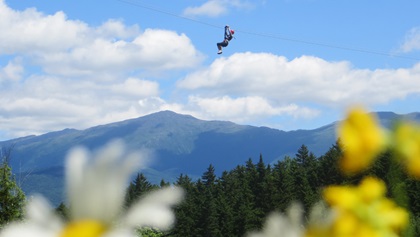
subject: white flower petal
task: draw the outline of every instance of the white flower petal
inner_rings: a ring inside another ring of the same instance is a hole
[[[74,167],[69,167],[68,184],[70,188],[69,192],[72,208],[72,218],[77,219],[95,219],[107,223],[113,222],[119,215],[123,205],[125,196],[126,185],[132,173],[139,168],[140,160],[138,155],[131,154],[126,157],[124,143],[120,140],[116,140],[109,143],[103,148],[94,153],[95,157],[90,158],[91,154],[78,150],[70,154],[68,165]],[[78,172],[73,170],[78,167]],[[91,158],[90,162],[86,161]],[[73,176],[78,174],[78,177]],[[70,160],[75,159],[75,161]]]
[[[84,189],[84,184],[87,162],[89,154],[87,150],[78,146],[77,148],[74,148],[70,151],[66,161],[66,183],[68,200],[71,206],[70,213],[71,217],[77,219],[83,216],[84,206],[78,204],[84,203],[83,195]]]
[[[183,190],[178,187],[169,187],[156,191],[152,192],[136,203],[131,207],[126,216],[124,224],[131,228],[140,227],[146,226],[155,227],[162,230],[169,229],[175,221],[175,217],[171,208],[172,206],[181,202],[183,198]]]
[[[108,232],[101,237],[138,237],[134,230],[132,230],[124,228],[125,229],[120,228],[122,229],[114,229]]]
[[[55,230],[44,228],[35,223],[11,223],[2,229],[0,233],[0,237],[57,237],[59,232]]]
[[[174,186],[176,187],[168,187],[152,192],[151,192],[140,200],[139,201],[143,203],[154,203],[162,205],[166,205],[170,206],[178,204],[182,201],[184,196],[184,192],[182,188],[178,187]]]
[[[39,226],[39,227],[48,229],[54,231],[58,231],[62,228],[63,224],[61,220],[55,213],[46,199],[41,196],[33,196],[28,203],[25,210],[26,212],[26,221],[29,223],[33,223]]]
[[[131,228],[148,227],[152,227],[157,228],[161,230],[166,230],[170,228],[175,221],[175,217],[171,209],[167,207],[156,205],[146,204],[141,205],[137,205],[135,210],[129,212],[126,217],[126,221],[124,223],[127,227]]]
[[[300,204],[294,203],[287,209],[287,215],[275,212],[270,214],[267,218],[264,224],[263,228],[261,232],[252,232],[247,234],[247,237],[275,237],[282,236],[295,237],[299,237],[303,236],[302,226],[302,216],[303,210]]]

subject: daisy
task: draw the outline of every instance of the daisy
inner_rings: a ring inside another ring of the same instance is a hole
[[[3,228],[0,237],[93,237],[136,237],[135,229],[143,227],[152,227],[167,231],[173,224],[175,217],[171,207],[179,203],[183,197],[183,191],[177,187],[168,187],[150,193],[131,206],[129,210],[123,210],[126,186],[131,174],[144,166],[144,161],[139,153],[125,154],[126,149],[122,141],[118,140],[110,143],[93,154],[83,148],[75,148],[71,150],[67,158],[66,169],[66,184],[70,215],[70,220],[65,222],[55,214],[54,210],[45,199],[39,196],[33,197],[27,204],[24,221],[12,223]]]
[[[303,210],[300,204],[294,203],[288,208],[287,213],[272,212],[267,218],[261,231],[256,231],[248,233],[246,237],[279,237],[283,236],[288,237],[303,237],[302,219],[303,215]]]

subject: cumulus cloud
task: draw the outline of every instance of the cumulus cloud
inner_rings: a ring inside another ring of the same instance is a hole
[[[81,21],[68,19],[64,12],[60,12],[50,15],[46,15],[32,8],[21,11],[10,9],[3,0],[0,3],[0,31],[8,33],[0,36],[0,54],[21,55],[30,59],[48,73],[62,75],[90,75],[103,72],[110,73],[116,70],[166,70],[190,68],[200,63],[203,58],[202,54],[196,50],[187,36],[172,31],[147,29],[143,32],[139,31],[138,26],[127,26],[121,21],[111,19],[96,28]]]
[[[206,16],[215,17],[224,14],[228,11],[227,6],[223,5],[221,1],[213,0],[206,2],[202,5],[197,7],[189,7],[184,10],[184,15],[189,16],[203,15]]]
[[[238,96],[258,96],[268,98],[273,101],[287,103],[316,103],[332,106],[344,106],[356,102],[362,102],[366,104],[372,104],[385,103],[391,100],[403,98],[412,93],[420,93],[418,85],[420,76],[420,64],[416,64],[412,68],[402,69],[381,69],[373,70],[353,68],[349,62],[329,62],[319,58],[310,56],[304,56],[290,60],[284,57],[266,53],[237,53],[228,58],[221,58],[216,60],[207,68],[191,73],[178,83],[179,88],[195,91],[199,90],[203,93],[212,93],[216,91],[221,94],[226,94]]]
[[[153,81],[142,80],[137,78],[128,78],[128,79],[123,82],[123,83],[115,85],[113,85],[110,89],[113,93],[114,94],[118,94],[125,97],[130,96],[134,98],[141,98],[148,97],[152,95],[158,95],[159,93],[159,84]]]
[[[1,83],[1,82],[5,82],[11,80],[13,81],[20,80],[24,71],[24,69],[20,61],[22,60],[18,59],[14,59],[8,62],[6,66],[5,66],[1,68],[0,66],[0,85]]]
[[[69,19],[64,12],[45,14],[34,8],[19,11],[9,8],[4,1],[0,0],[0,31],[9,33],[0,36],[0,122],[2,126],[0,136],[11,138],[32,134],[39,134],[68,127],[80,129],[141,116],[163,110],[170,110],[180,113],[189,114],[201,119],[229,120],[237,123],[267,125],[268,119],[286,117],[313,119],[323,112],[313,108],[330,108],[341,107],[354,102],[372,105],[406,97],[412,94],[419,94],[420,62],[409,68],[391,69],[357,69],[347,61],[331,62],[312,56],[303,56],[292,59],[268,53],[238,53],[228,57],[219,57],[209,65],[200,65],[204,57],[195,47],[187,35],[164,29],[140,29],[138,25],[128,26],[122,21],[111,19],[98,26],[92,26],[82,21]],[[249,7],[249,3],[242,0],[210,0],[199,7],[190,9],[188,14],[215,16],[226,13],[229,9]],[[405,47],[407,51],[419,49],[417,27],[407,37]],[[145,76],[170,75],[170,79],[159,79]],[[178,80],[179,74],[189,70],[187,75]]]
[[[225,14],[229,11],[229,8],[243,9],[245,8],[247,9],[253,7],[251,6],[253,5],[248,2],[241,0],[210,0],[199,6],[195,7],[189,7],[185,9],[183,14],[187,16],[201,16],[216,17]]]
[[[15,126],[7,126],[7,124],[18,124],[21,122],[19,126],[26,127],[28,132],[32,132],[35,134],[67,128],[86,128],[92,126],[123,120],[144,115],[144,112],[137,102],[142,99],[159,95],[159,86],[157,82],[140,79],[131,77],[121,81],[112,81],[105,83],[96,83],[93,81],[73,81],[69,79],[46,76],[33,76],[28,78],[22,83],[14,85],[14,90],[3,90],[0,99],[0,123],[3,125],[2,129],[17,132]]]
[[[146,29],[141,32],[138,25],[128,26],[121,20],[110,19],[98,26],[92,26],[82,21],[69,19],[63,11],[52,14],[45,14],[34,8],[15,10],[6,5],[5,0],[0,0],[0,32],[8,32],[0,37],[0,123],[2,127],[1,136],[14,137],[32,134],[38,134],[65,128],[85,128],[90,126],[123,120],[144,115],[147,111],[137,102],[147,98],[159,98],[160,88],[159,82],[143,77],[145,75],[189,69],[200,64],[204,56],[198,52],[187,35],[168,30],[156,29]]]
[[[408,52],[420,50],[420,27],[417,27],[413,28],[407,33],[404,41],[401,47],[401,50],[404,52]]]
[[[37,58],[39,64],[44,65],[45,71],[49,73],[60,75],[83,75],[83,76],[101,73],[101,72],[110,73],[123,70],[134,70],[138,69],[147,70],[172,70],[190,68],[194,67],[201,61],[202,57],[201,53],[197,52],[190,40],[185,34],[178,34],[172,31],[148,29],[143,33],[131,41],[110,41],[105,39],[99,38],[87,45],[78,47],[66,52],[62,51],[43,55]]]
[[[256,96],[233,98],[229,96],[207,97],[193,95],[188,97],[188,101],[184,103],[172,103],[158,97],[151,97],[139,100],[139,104],[143,112],[148,113],[152,113],[164,110],[170,110],[178,113],[191,115],[201,119],[210,120],[226,120],[238,123],[253,124],[260,124],[265,118],[275,116],[290,116],[296,118],[303,118],[308,119],[313,118],[319,115],[320,111],[306,107],[291,103],[292,104],[278,105],[272,103],[265,98]]]
[[[85,38],[88,34],[89,28],[84,22],[67,20],[64,12],[58,12],[53,15],[45,15],[32,8],[22,11],[16,11],[8,7],[3,0],[0,0],[0,30],[8,34],[2,34],[0,41],[0,52],[11,54],[18,53],[28,54],[43,51],[62,50],[79,45],[85,42]]]
[[[257,96],[252,96],[236,98],[233,98],[229,96],[215,97],[205,98],[197,96],[191,96],[189,99],[190,106],[197,107],[196,111],[200,111],[200,117],[204,117],[210,119],[223,119],[242,123],[267,117],[287,115],[295,117],[313,117],[318,115],[318,111],[302,107],[302,108],[295,104],[290,104],[282,106],[277,106],[273,105],[265,98]]]

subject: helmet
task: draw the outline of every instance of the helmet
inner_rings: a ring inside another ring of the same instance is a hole
[[[231,34],[234,34],[235,33],[234,30],[231,30]]]

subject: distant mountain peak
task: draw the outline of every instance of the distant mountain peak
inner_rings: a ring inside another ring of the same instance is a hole
[[[164,110],[160,111],[146,115],[139,118],[146,118],[151,117],[163,119],[161,118],[176,118],[174,117],[185,118],[196,119],[196,118],[190,115],[183,114],[177,113],[173,111],[169,110]]]
[[[47,191],[51,188],[39,188],[40,178],[48,185],[55,179],[57,189],[62,189],[64,159],[69,149],[77,145],[83,145],[90,149],[95,149],[116,138],[124,139],[129,149],[140,149],[144,148],[152,152],[153,162],[148,169],[158,183],[164,176],[173,179],[181,173],[198,176],[210,164],[214,165],[218,172],[243,164],[248,159],[263,155],[266,162],[272,163],[287,156],[292,157],[302,144],[306,145],[310,151],[317,155],[323,154],[336,142],[335,129],[336,122],[313,130],[281,131],[277,129],[236,124],[228,121],[211,121],[201,120],[189,115],[179,114],[168,109],[140,117],[97,126],[82,130],[66,129],[37,136],[21,138],[10,141],[0,142],[0,146],[6,146],[11,143],[15,144],[11,164],[14,169],[32,174],[34,178],[27,179],[33,181],[33,185],[26,186],[25,192],[38,191]],[[414,113],[401,115],[391,112],[378,112],[378,117],[382,125],[389,127],[398,119],[409,119],[420,122],[420,113]],[[60,197],[55,198],[57,205],[62,201]]]

